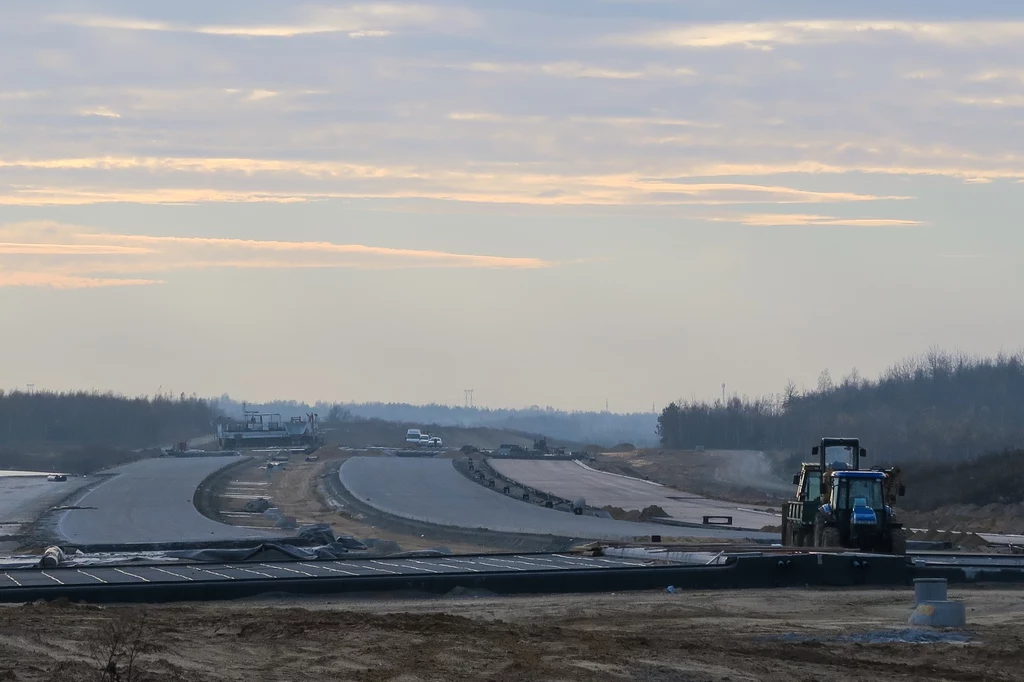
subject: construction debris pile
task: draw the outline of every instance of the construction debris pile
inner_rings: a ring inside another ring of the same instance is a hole
[[[651,521],[655,519],[669,517],[665,510],[658,505],[651,505],[641,510],[625,510],[621,508],[608,505],[601,508],[606,512],[614,519],[634,522],[643,521]]]

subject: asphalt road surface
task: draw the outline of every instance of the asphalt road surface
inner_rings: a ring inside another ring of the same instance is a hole
[[[283,536],[285,532],[274,533],[218,523],[202,515],[194,506],[193,499],[196,490],[207,477],[226,466],[238,461],[238,457],[162,457],[135,462],[108,471],[112,476],[70,503],[76,506],[93,508],[69,510],[57,516],[55,531],[60,541],[82,544],[156,543],[258,539]]]
[[[68,481],[60,482],[47,481],[46,473],[27,475],[23,472],[0,472],[0,536],[19,534],[49,508],[88,483],[88,479],[77,477],[69,477]]]
[[[349,492],[364,503],[389,514],[428,523],[465,528],[480,528],[500,532],[548,535],[586,539],[622,540],[658,534],[668,537],[685,537],[777,539],[777,534],[729,531],[716,528],[688,528],[650,523],[637,523],[574,515],[514,499],[475,483],[456,471],[451,460],[383,457],[353,457],[343,464],[339,472],[341,482]]]
[[[757,530],[767,525],[778,525],[780,515],[763,513],[741,505],[702,497],[645,481],[611,474],[587,468],[573,461],[554,461],[490,458],[487,463],[501,475],[535,489],[550,493],[569,500],[584,498],[588,505],[595,507],[613,506],[627,510],[640,510],[651,505],[661,506],[671,518],[688,523],[702,523],[704,516],[732,516],[732,527]]]

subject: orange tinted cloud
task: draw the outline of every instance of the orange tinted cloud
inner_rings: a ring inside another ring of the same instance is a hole
[[[869,42],[887,36],[903,37],[916,42],[937,44],[951,47],[980,46],[998,44],[1014,44],[1024,38],[1024,21],[965,21],[929,22],[866,20],[849,20],[809,20],[749,23],[737,22],[703,23],[689,24],[642,32],[610,39],[612,43],[659,48],[708,48],[739,47],[766,49],[784,45],[825,44],[844,42]]]
[[[798,214],[751,214],[732,217],[715,217],[709,219],[716,222],[732,222],[752,226],[847,226],[870,227],[899,227],[920,226],[925,224],[919,221],[902,219],[876,218],[840,218],[829,216]]]
[[[94,232],[75,226],[47,223],[23,223],[0,227],[0,286],[48,286],[56,288],[77,288],[150,284],[160,282],[145,275],[176,270],[219,268],[355,268],[374,269],[419,268],[531,269],[550,267],[555,263],[536,258],[455,253],[435,250],[408,249],[316,241],[302,242],[205,237],[156,236]]]
[[[760,174],[753,167],[748,174],[728,165],[718,168],[695,165],[678,171],[647,174],[631,172],[598,174],[540,173],[508,165],[483,166],[478,170],[453,170],[407,165],[384,166],[334,162],[233,158],[119,157],[86,157],[57,159],[0,159],[0,168],[37,170],[141,172],[140,180],[149,185],[169,183],[168,174],[176,174],[172,187],[138,188],[119,178],[115,188],[66,184],[38,186],[22,185],[0,188],[0,205],[77,205],[118,202],[148,204],[223,202],[269,202],[284,203],[343,198],[378,199],[426,199],[461,202],[522,204],[548,206],[633,206],[708,205],[754,203],[814,203],[889,200],[907,198],[848,192],[814,191],[774,184],[769,185],[729,182],[689,182],[688,177]],[[187,174],[224,175],[223,182],[231,181],[232,188],[218,188],[218,179],[204,177],[200,187],[187,187]],[[490,121],[486,116],[475,114],[454,115],[465,121]],[[670,125],[686,125],[680,121],[671,121]],[[290,192],[280,187],[295,186]]]

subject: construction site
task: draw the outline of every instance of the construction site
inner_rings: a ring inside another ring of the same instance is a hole
[[[902,524],[898,506],[906,490],[899,468],[867,467],[868,451],[857,438],[821,438],[789,481],[767,466],[752,482],[748,476],[765,462],[762,452],[698,453],[720,463],[721,470],[689,469],[691,489],[641,473],[640,459],[622,452],[577,452],[541,439],[512,448],[403,443],[398,424],[391,444],[357,448],[329,442],[312,417],[304,425],[315,440],[305,444],[275,433],[277,421],[247,414],[250,433],[276,434],[239,451],[225,451],[222,428],[208,450],[185,443],[149,458],[85,477],[0,477],[11,495],[21,489],[21,526],[7,528],[18,548],[0,561],[0,594],[9,628],[38,635],[0,638],[0,680],[84,679],[107,651],[136,656],[153,680],[243,680],[265,675],[359,680],[524,679],[868,679],[1016,679],[1015,658],[1021,636],[1019,590],[1024,584],[1024,537],[989,533],[939,533]],[[708,486],[728,484],[735,497]]]

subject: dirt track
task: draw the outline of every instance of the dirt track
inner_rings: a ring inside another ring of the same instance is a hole
[[[1024,634],[1022,592],[998,590],[950,591],[951,598],[967,600],[969,643],[871,643],[905,629],[913,596],[910,588],[893,591],[819,591],[799,590],[669,593],[663,591],[620,594],[506,598],[465,596],[440,599],[403,599],[270,600],[146,607],[145,637],[166,647],[143,658],[142,667],[155,680],[336,680],[416,682],[430,680],[884,680],[1019,680],[1019,651]],[[0,608],[0,681],[85,680],[97,665],[87,652],[106,623],[130,620],[128,607],[99,608],[64,604]],[[864,641],[833,641],[841,635],[867,636]]]

